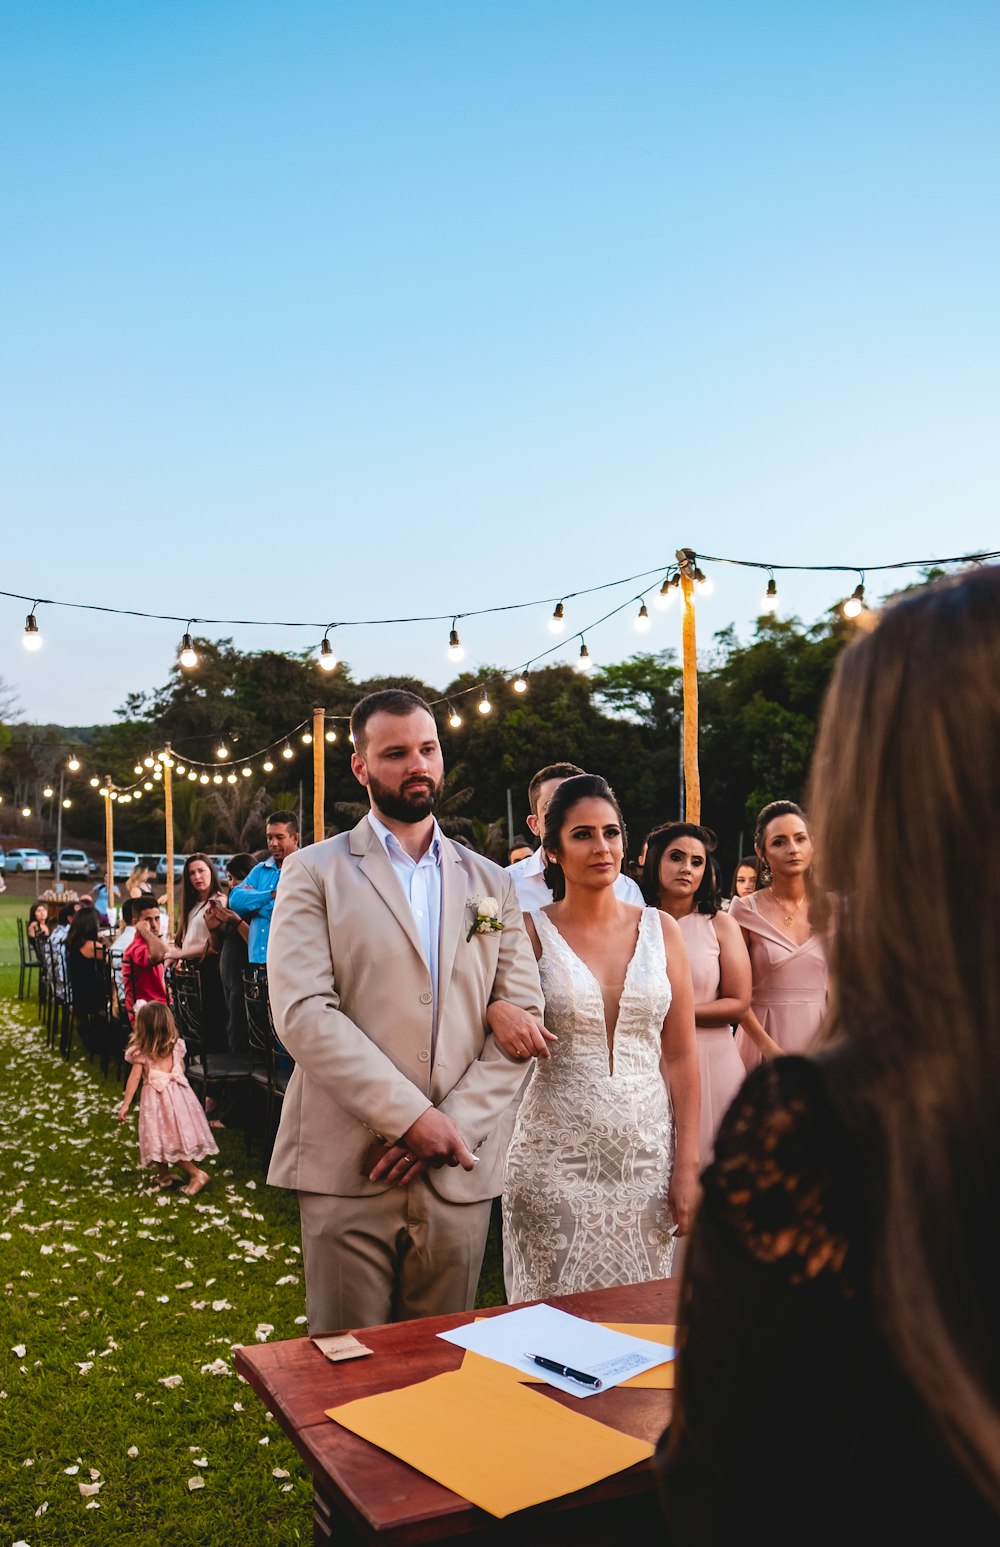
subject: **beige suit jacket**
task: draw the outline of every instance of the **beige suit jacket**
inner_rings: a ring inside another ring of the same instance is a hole
[[[431,1188],[450,1202],[475,1202],[494,1196],[501,1190],[503,1157],[510,1137],[512,1104],[527,1076],[524,1065],[506,1057],[488,1030],[485,1015],[491,1001],[504,998],[542,1018],[543,1002],[537,969],[511,879],[496,864],[444,838],[442,845],[441,910],[437,1026],[435,1034],[430,973],[422,955],[411,909],[380,841],[366,818],[353,830],[294,853],[284,861],[270,929],[267,958],[269,993],[277,1032],[297,1063],[285,1097],[268,1177],[271,1184],[304,1191],[355,1197],[385,1191],[362,1174],[362,1161],[375,1136],[395,1141],[432,1105],[449,1115],[480,1162],[471,1173],[448,1165],[426,1173]],[[504,929],[466,938],[471,921],[470,899],[490,895],[500,902]]]

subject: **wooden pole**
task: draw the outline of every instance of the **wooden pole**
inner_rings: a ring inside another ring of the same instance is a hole
[[[695,556],[693,550],[687,548],[676,551],[681,583],[683,612],[682,617],[683,761],[685,796],[685,821],[699,824],[701,817],[701,797],[698,755],[698,695],[694,580]]]
[[[108,901],[108,910],[114,907],[115,888],[114,883],[113,850],[114,843],[113,830],[113,803],[111,799],[112,780],[110,775],[105,775],[105,849]]]
[[[162,761],[164,792],[166,866],[167,870],[166,883],[168,928],[168,933],[172,936],[175,925],[174,912],[174,839],[172,773],[174,764],[169,740],[165,745],[165,756]]]
[[[312,735],[314,789],[313,794],[313,840],[317,843],[324,841],[325,832],[325,707],[321,705],[314,705]]]

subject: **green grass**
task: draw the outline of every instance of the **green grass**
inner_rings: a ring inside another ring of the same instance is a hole
[[[233,1350],[241,1344],[304,1335],[304,1297],[296,1204],[292,1195],[265,1186],[258,1153],[246,1157],[242,1132],[221,1130],[211,1186],[194,1200],[148,1188],[139,1167],[135,1116],[122,1129],[115,1118],[121,1086],[113,1070],[105,1079],[77,1048],[68,1062],[46,1047],[31,998],[17,1005],[16,916],[26,910],[23,898],[0,897],[0,1071],[4,1119],[0,1134],[0,1278],[3,1288],[0,1334],[0,1543],[56,1544],[149,1542],[164,1547],[206,1547],[311,1541],[311,1481],[293,1449],[233,1368]],[[502,1300],[499,1243],[492,1232],[478,1303]],[[81,1495],[78,1484],[102,1483],[92,1500]],[[182,1383],[168,1388],[162,1380],[177,1374]],[[190,1478],[202,1479],[205,1487],[189,1491]],[[218,1361],[225,1374],[202,1370]]]

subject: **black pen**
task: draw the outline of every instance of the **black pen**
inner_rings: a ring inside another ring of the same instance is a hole
[[[582,1384],[598,1389],[602,1388],[603,1384],[600,1378],[564,1365],[551,1359],[535,1354],[527,1353],[523,1356],[542,1368]]]

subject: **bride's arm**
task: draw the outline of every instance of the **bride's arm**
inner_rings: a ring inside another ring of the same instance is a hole
[[[699,1155],[700,1081],[695,1037],[694,998],[690,968],[682,934],[675,920],[660,912],[672,998],[661,1032],[662,1063],[669,1092],[675,1125],[675,1149],[668,1198],[679,1235],[686,1235],[691,1227],[698,1190]]]

